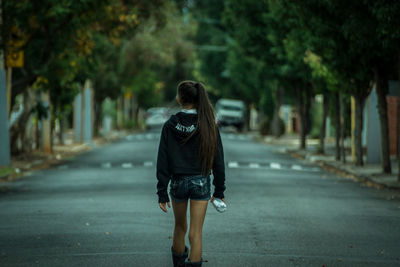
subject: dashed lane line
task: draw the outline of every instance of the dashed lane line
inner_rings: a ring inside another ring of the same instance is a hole
[[[228,162],[228,167],[231,168],[238,168],[239,166],[238,162]]]
[[[272,169],[281,169],[281,165],[278,163],[270,163],[271,170]]]
[[[292,170],[299,171],[303,171],[307,172],[308,171],[317,172],[321,171],[321,169],[317,167],[310,167],[312,166],[306,167],[298,165],[291,165],[283,166],[279,163],[259,163],[255,162],[245,163],[246,162],[241,163],[234,161],[230,162],[227,162],[227,167],[230,168],[240,168],[263,169],[284,170],[288,170],[286,171]]]
[[[122,166],[122,168],[132,168],[133,167],[132,163],[124,163],[120,166]]]
[[[153,162],[151,161],[147,161],[142,164],[146,167],[148,167],[153,166]]]
[[[260,168],[260,165],[257,163],[250,163],[249,166],[251,168]]]
[[[105,163],[104,163],[100,166],[103,168],[111,168],[111,163],[109,162]]]
[[[293,165],[290,167],[294,170],[302,170],[302,167],[299,165]]]

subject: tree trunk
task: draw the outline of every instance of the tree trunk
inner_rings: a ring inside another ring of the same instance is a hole
[[[281,119],[279,115],[280,110],[283,100],[284,93],[284,89],[282,87],[278,87],[275,98],[275,105],[273,118],[272,125],[272,133],[275,137],[279,137],[282,133],[281,124]]]
[[[305,112],[304,110],[306,121],[306,135],[308,135],[311,131],[312,125],[312,121],[311,114],[310,114],[312,102],[313,100],[312,89],[311,85],[307,85],[306,88],[305,93],[306,91],[305,98]]]
[[[65,118],[63,114],[59,117],[59,130],[58,135],[59,145],[64,145],[65,141],[64,143],[64,130],[65,126],[64,128]]]
[[[17,120],[10,129],[10,142],[11,154],[13,155],[17,155],[23,152],[23,146],[20,150],[18,147],[18,140],[20,140],[22,145],[24,142],[26,127],[29,119],[33,111],[33,108],[34,104],[31,98],[30,97],[30,92],[31,91],[27,90],[24,93],[24,108],[22,113]]]
[[[397,103],[397,135],[398,135],[397,142],[398,158],[397,156],[398,164],[398,182],[400,182],[400,103]]]
[[[297,90],[298,111],[299,112],[300,122],[300,149],[306,149],[306,131],[307,133],[306,124],[306,120],[304,103],[303,94],[302,90]]]
[[[102,122],[101,120],[102,104],[102,100],[96,100],[94,106],[94,126],[94,135],[95,137],[99,136],[99,134]]]
[[[346,108],[345,110],[346,104],[346,96],[342,94],[340,96],[340,113],[341,135],[341,154],[342,162],[345,163],[346,163],[345,143],[346,133]]]
[[[325,93],[323,96],[323,109],[322,120],[319,138],[319,144],[318,153],[324,154],[325,143],[326,129],[326,122],[328,114],[329,108],[329,93]]]
[[[400,183],[400,103],[398,103],[397,117],[398,129],[397,133],[398,139],[397,137],[398,144],[397,149],[398,147],[398,180]],[[398,70],[399,82],[400,80],[400,50],[399,48],[398,55]]]
[[[252,104],[247,101],[245,101],[244,121],[244,123],[238,127],[239,132],[246,132],[250,130],[250,105]]]
[[[336,92],[334,97],[335,99],[335,123],[335,139],[336,155],[336,160],[338,161],[341,159],[340,146],[341,129],[341,125],[340,118],[341,118],[340,113],[340,96],[338,92]]]
[[[135,116],[134,120],[137,128],[139,127],[139,114],[140,108],[139,103],[136,107]]]
[[[363,110],[365,105],[366,95],[364,94],[355,94],[354,96],[353,94],[355,101],[355,130],[354,134],[355,140],[355,152],[356,160],[355,165],[357,166],[361,166],[364,164],[363,161],[363,152],[362,141],[363,119]]]
[[[120,95],[117,99],[117,120],[116,125],[118,130],[121,130],[123,127],[123,101],[121,96]]]
[[[27,149],[26,144],[27,146],[26,137],[26,133],[29,120],[32,113],[26,116],[26,118],[25,124],[22,128],[22,131],[18,134],[21,136],[19,136],[21,143],[21,151],[22,153],[27,152]],[[31,108],[33,105],[31,104],[30,93],[27,89],[23,94],[23,104],[24,108],[27,107]]]
[[[51,108],[50,111],[49,111],[51,115],[50,124],[50,153],[53,153],[54,144],[55,128],[55,123],[56,117],[54,113],[54,112],[51,111]],[[53,107],[56,108],[56,107],[57,106]]]
[[[384,173],[391,174],[391,167],[389,145],[388,122],[387,106],[387,102],[386,98],[388,91],[388,81],[385,73],[378,65],[374,69],[375,82],[376,86],[376,90],[378,98],[378,107],[380,120],[381,136],[381,146],[382,166],[382,170]]]
[[[133,93],[132,96],[132,118],[134,121],[135,128],[139,128],[138,118],[139,112],[139,106],[138,102],[137,95]]]
[[[36,150],[39,150],[40,148],[40,137],[39,124],[39,120],[38,115],[36,120],[35,127],[35,138]]]

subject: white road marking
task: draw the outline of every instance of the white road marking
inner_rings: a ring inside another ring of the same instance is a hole
[[[238,162],[228,162],[228,167],[231,168],[238,168],[239,166]]]
[[[146,139],[153,139],[154,137],[154,135],[152,134],[146,134]]]
[[[146,163],[145,161],[143,165],[146,167],[148,167],[153,166],[153,162],[151,161],[146,161]]]
[[[123,163],[122,166],[122,168],[131,168],[134,166],[130,163]]]
[[[242,163],[240,166],[239,163],[235,161],[232,161],[227,163],[227,167],[230,168],[241,168],[262,169],[267,169],[284,170],[288,171],[292,170],[297,171],[310,171],[314,172],[321,171],[321,168],[317,167],[312,167],[306,168],[303,166],[294,164],[292,165],[287,166],[283,166],[279,163],[273,162],[265,165],[265,163],[259,164],[261,163]]]
[[[270,167],[273,169],[281,169],[281,165],[278,163],[270,163]]]
[[[294,170],[302,170],[302,167],[299,165],[292,165],[291,169],[292,168]]]
[[[249,166],[251,168],[260,168],[260,165],[257,163],[250,163]]]
[[[104,162],[101,166],[103,167],[101,168],[111,168],[111,163],[109,162],[105,163]]]
[[[229,134],[228,133],[227,138],[233,140],[235,137],[235,135],[233,134]]]
[[[57,168],[61,170],[67,169],[70,167],[67,165],[62,165]]]

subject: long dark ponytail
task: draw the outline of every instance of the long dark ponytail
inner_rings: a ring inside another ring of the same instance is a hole
[[[213,165],[215,152],[216,152],[217,140],[217,132],[213,108],[210,102],[205,88],[202,84],[191,81],[183,81],[178,86],[178,94],[183,105],[187,104],[191,104],[195,106],[197,110],[198,117],[196,129],[190,137],[198,133],[199,151],[199,155],[201,162],[203,175],[209,175]]]

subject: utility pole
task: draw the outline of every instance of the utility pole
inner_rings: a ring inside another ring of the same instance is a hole
[[[0,166],[6,166],[10,165],[10,146],[9,131],[8,108],[7,97],[6,76],[4,60],[4,53],[3,53],[4,43],[2,39],[2,34],[0,34],[0,43],[3,47],[1,47],[0,50],[0,148],[1,146],[0,153]],[[2,0],[0,0],[0,33],[3,29],[2,12]]]

